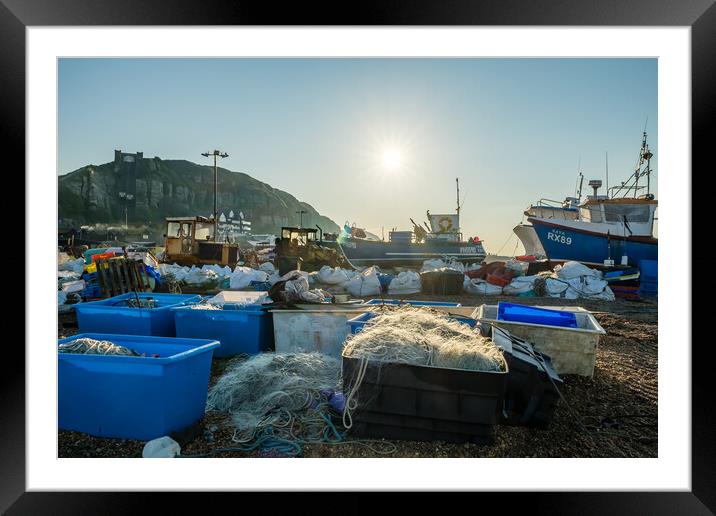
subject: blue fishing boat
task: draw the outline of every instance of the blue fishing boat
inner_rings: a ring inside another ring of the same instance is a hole
[[[419,266],[427,259],[454,259],[464,263],[480,263],[487,257],[482,242],[477,236],[464,240],[460,227],[459,184],[456,179],[458,204],[455,214],[431,214],[428,210],[427,215],[428,223],[419,224],[412,220],[413,231],[389,231],[387,242],[359,228],[351,227],[346,224],[336,240],[336,245],[340,247],[347,259],[356,267],[375,265],[386,267],[401,266]]]
[[[654,235],[654,224],[658,202],[649,191],[650,160],[653,155],[649,150],[644,131],[639,161],[635,171],[627,181],[608,189],[606,195],[599,195],[598,190],[602,185],[601,180],[593,180],[588,183],[594,190],[594,195],[587,196],[587,200],[579,205],[579,212],[577,220],[528,216],[527,220],[533,227],[548,258],[554,261],[572,260],[590,264],[607,265],[619,264],[626,265],[636,265],[643,260],[658,260],[658,240]],[[647,178],[646,186],[639,186],[640,178]],[[639,195],[639,191],[645,189],[648,193]]]

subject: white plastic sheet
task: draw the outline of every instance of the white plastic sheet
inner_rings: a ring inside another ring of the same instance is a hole
[[[445,260],[439,259],[430,259],[425,261],[424,261],[420,272],[426,272],[446,268],[465,273],[465,265],[461,262],[454,259],[449,259]]]

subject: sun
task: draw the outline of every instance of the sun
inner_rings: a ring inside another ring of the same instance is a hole
[[[402,158],[400,151],[396,149],[390,149],[383,150],[382,157],[382,163],[384,168],[391,171],[396,170],[401,166]]]

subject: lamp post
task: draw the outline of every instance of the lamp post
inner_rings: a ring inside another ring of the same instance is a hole
[[[129,202],[133,199],[133,195],[122,191],[119,192],[119,196],[124,202],[124,206],[125,222],[124,226],[126,231],[128,228],[128,206]]]
[[[218,212],[217,208],[218,186],[218,180],[217,157],[225,158],[228,157],[228,153],[222,152],[218,150],[213,150],[215,151],[202,153],[202,156],[208,157],[213,155],[214,161],[214,207],[213,211],[214,223],[214,241],[217,242],[218,240]]]
[[[296,211],[297,215],[298,213],[300,217],[299,227],[302,227],[302,217],[304,213],[307,213],[307,211],[303,210],[299,210],[301,211]]]

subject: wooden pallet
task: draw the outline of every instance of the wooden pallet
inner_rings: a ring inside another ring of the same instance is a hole
[[[104,297],[110,297],[131,292],[151,292],[152,288],[149,279],[144,263],[140,261],[130,260],[123,257],[116,257],[105,259],[97,260],[97,277],[99,285]]]

